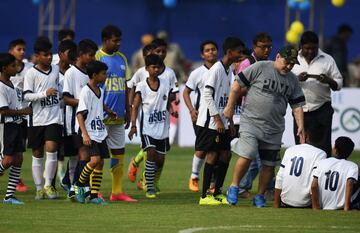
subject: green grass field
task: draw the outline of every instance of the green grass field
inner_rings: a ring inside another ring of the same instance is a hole
[[[241,199],[237,207],[229,206],[206,207],[197,205],[200,194],[189,192],[187,187],[190,174],[193,148],[179,148],[174,146],[168,155],[160,183],[161,193],[157,199],[148,200],[142,191],[137,190],[134,183],[124,180],[125,190],[128,194],[138,199],[138,203],[110,203],[106,206],[98,206],[87,204],[70,203],[65,197],[65,192],[61,191],[61,200],[34,201],[34,187],[31,172],[31,154],[26,152],[22,175],[30,190],[16,196],[27,204],[21,206],[15,206],[0,204],[0,233],[29,232],[59,232],[63,233],[72,232],[104,232],[108,233],[115,232],[233,232],[312,232],[316,233],[323,232],[329,233],[336,232],[360,232],[360,211],[347,212],[341,211],[314,211],[310,209],[275,209],[271,207],[259,209],[252,206],[250,200]],[[107,200],[111,189],[110,171],[105,169],[102,191]],[[0,187],[1,195],[5,194],[7,183],[7,172],[6,176],[0,177]],[[232,174],[233,164],[237,156],[233,156],[232,163],[228,172],[225,188],[229,185]],[[127,155],[134,155],[138,151],[138,146],[127,146]],[[360,164],[360,151],[352,154],[352,160]],[[269,202],[269,207],[273,204]],[[131,160],[128,156],[127,161]]]

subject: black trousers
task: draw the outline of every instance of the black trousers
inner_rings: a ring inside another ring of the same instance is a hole
[[[332,145],[331,145],[332,123],[333,115],[334,111],[331,105],[331,102],[327,102],[324,104],[318,109],[314,111],[308,112],[304,112],[304,121],[305,125],[312,125],[317,126],[322,125],[324,128],[324,137],[323,141],[319,144],[319,148],[325,151],[327,155],[327,157],[331,157]],[[296,144],[300,144],[299,136],[298,138],[297,134],[296,136],[298,128],[294,117],[294,124],[293,130],[295,141]]]

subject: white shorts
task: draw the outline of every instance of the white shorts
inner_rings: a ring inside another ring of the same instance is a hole
[[[125,148],[125,130],[124,125],[106,125],[106,129],[108,133],[108,137],[106,139],[107,144],[109,149],[121,149]]]

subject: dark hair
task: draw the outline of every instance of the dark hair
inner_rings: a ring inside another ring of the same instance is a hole
[[[268,42],[268,41],[272,42],[272,37],[268,34],[265,32],[260,32],[256,34],[253,39],[253,45],[256,45],[258,41],[259,42]]]
[[[154,49],[155,49],[162,46],[167,47],[167,43],[166,41],[162,39],[157,38],[155,39],[150,43],[153,45]]]
[[[343,24],[339,26],[338,29],[337,33],[339,34],[347,32],[352,33],[353,33],[353,30],[351,26],[347,24]]]
[[[79,56],[81,54],[96,52],[98,49],[98,47],[95,42],[89,39],[84,39],[80,41],[77,47],[77,56]]]
[[[211,40],[206,40],[204,41],[200,44],[200,52],[203,53],[205,45],[210,44],[214,45],[218,51],[218,46],[216,42]]]
[[[96,74],[100,73],[100,72],[108,69],[108,66],[104,63],[103,62],[94,60],[94,61],[89,62],[86,67],[86,71],[90,79],[92,79],[94,74]]]
[[[321,125],[316,124],[310,124],[306,122],[305,121],[304,128],[304,129],[306,136],[309,140],[309,143],[315,145],[319,145],[319,143],[321,143],[325,136],[325,127]]]
[[[346,159],[350,156],[353,151],[354,147],[354,143],[349,137],[341,136],[342,137],[338,137],[335,141],[335,146],[334,146],[338,153],[337,156],[337,158],[342,159]]]
[[[63,41],[66,37],[70,36],[72,39],[70,40],[74,40],[75,36],[75,32],[71,29],[62,29],[58,31],[58,40],[59,42]]]
[[[225,39],[223,43],[223,50],[225,55],[227,51],[227,50],[231,50],[235,49],[239,47],[244,47],[245,49],[245,45],[243,41],[236,37],[229,37],[225,38]]]
[[[120,28],[116,27],[118,26],[112,25],[108,25],[106,26],[102,29],[101,36],[102,41],[104,41],[111,38],[113,36],[121,37],[122,36],[122,32],[121,32]]]
[[[151,54],[145,57],[145,64],[146,66],[155,65],[164,66],[163,60],[162,60],[160,56],[153,54]]]
[[[155,48],[153,44],[150,43],[150,44],[144,46],[142,50],[142,54],[144,58],[146,56]]]
[[[37,38],[34,44],[33,51],[34,49],[34,53],[46,52],[51,51],[52,47],[52,45],[48,38],[44,36],[41,36]]]
[[[75,50],[77,46],[76,43],[71,40],[64,40],[62,41],[61,41],[58,47],[58,52],[60,53],[64,52],[68,50],[74,49],[75,47]]]
[[[316,33],[312,31],[307,31],[303,33],[300,40],[300,45],[302,45],[310,43],[318,44],[319,43],[319,39]]]
[[[12,49],[18,45],[24,45],[25,47],[26,43],[25,40],[24,40],[20,38],[18,39],[16,39],[9,42],[8,49],[10,50]]]
[[[12,55],[8,53],[0,53],[0,72],[2,72],[4,67],[7,66],[12,63],[16,61],[16,58]]]

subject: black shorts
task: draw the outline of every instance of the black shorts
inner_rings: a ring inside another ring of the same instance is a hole
[[[110,158],[109,151],[105,140],[100,143],[99,143],[95,141],[91,140],[91,145],[89,146],[87,146],[89,155],[90,157],[93,156],[99,156],[103,159]]]
[[[37,149],[43,147],[46,141],[53,141],[57,143],[61,140],[62,130],[62,125],[56,124],[50,124],[52,125],[42,126],[33,126],[28,128],[28,147],[33,149]]]
[[[78,152],[79,148],[83,147],[84,146],[82,136],[78,134],[74,134],[70,136],[72,139],[72,141],[73,145],[77,152]]]
[[[2,152],[5,155],[13,155],[16,153],[21,153],[25,151],[25,146],[23,138],[22,126],[21,124],[13,123],[5,123],[3,126],[3,132],[1,136],[3,145]]]
[[[197,132],[195,146],[195,150],[198,151],[203,151],[207,152],[212,151],[230,151],[231,146],[230,145],[231,139],[231,135],[230,130],[226,130],[225,133],[221,134],[214,130],[198,126],[197,128]]]
[[[22,134],[22,136],[24,141],[24,145],[26,144],[27,136],[27,128],[28,128],[27,124],[27,120],[25,119],[24,118],[21,124]]]
[[[170,147],[169,138],[163,139],[155,139],[147,135],[141,135],[142,146],[143,150],[145,150],[149,148],[155,148],[156,152],[157,152],[160,154],[166,154],[166,152],[170,150]]]
[[[62,144],[63,149],[63,153],[64,157],[68,157],[75,156],[78,154],[78,150],[75,146],[74,142],[73,141],[73,135],[69,136],[65,136],[61,138],[63,138],[61,145]]]

